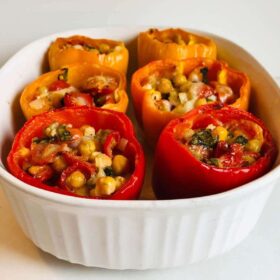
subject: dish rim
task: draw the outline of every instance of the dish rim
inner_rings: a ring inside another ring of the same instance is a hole
[[[248,195],[262,187],[267,186],[274,181],[280,176],[280,163],[266,174],[250,182],[227,191],[216,194],[199,197],[162,200],[121,200],[95,199],[76,197],[56,193],[38,188],[25,183],[10,174],[1,160],[0,169],[0,179],[15,187],[20,191],[37,197],[61,204],[83,207],[96,207],[117,208],[136,209],[143,208],[147,209],[152,208],[164,208],[177,207],[179,208],[186,207],[190,208],[194,206],[205,206],[211,203],[224,204],[225,201],[237,198],[244,195]],[[32,46],[44,41],[61,36],[69,36],[75,34],[89,33],[95,30],[108,29],[141,29],[145,30],[152,27],[144,25],[136,25],[131,27],[120,25],[122,26],[97,26],[93,27],[68,30],[47,35],[31,42],[22,48],[11,57],[0,69],[0,81],[2,75],[12,66],[26,49],[32,48]],[[201,34],[210,38],[216,37],[239,48],[246,53],[247,56],[254,60],[257,65],[271,78],[271,82],[277,86],[275,79],[273,79],[266,69],[258,62],[256,58],[243,48],[225,37],[201,30],[180,26],[179,28],[195,33]],[[156,26],[152,28],[177,28],[170,26]]]

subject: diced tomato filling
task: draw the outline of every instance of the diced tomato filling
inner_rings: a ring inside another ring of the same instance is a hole
[[[178,133],[180,140],[197,159],[207,164],[220,168],[234,168],[250,166],[256,162],[262,155],[263,137],[262,128],[253,122],[242,120],[234,121],[224,124],[220,123],[220,125],[208,124],[207,127],[199,128],[182,127],[182,130]]]
[[[79,89],[71,85],[67,82],[68,76],[68,68],[63,68],[58,76],[58,79],[47,86],[42,86],[38,88],[34,98],[29,104],[32,109],[39,110],[43,108],[59,108],[64,106],[68,107],[75,106],[92,106],[101,107],[106,104],[119,102],[118,92],[117,94],[118,83],[114,77],[98,75],[89,77]]]
[[[24,147],[18,151],[19,162],[22,168],[31,176],[49,185],[57,185],[80,196],[93,197],[100,197],[109,195],[115,192],[126,182],[130,175],[132,167],[131,160],[126,153],[127,140],[121,137],[119,131],[99,129],[96,133],[95,128],[89,125],[85,125],[79,128],[72,127],[72,125],[55,122],[44,129],[43,136],[39,138],[35,137],[29,147]]]

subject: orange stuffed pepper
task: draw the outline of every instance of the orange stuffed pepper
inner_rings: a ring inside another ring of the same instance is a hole
[[[93,39],[88,37],[76,35],[66,38],[57,38],[51,45],[48,52],[49,65],[51,70],[55,70],[69,64],[76,63],[86,62],[91,63],[107,66],[126,74],[128,63],[129,56],[128,51],[123,42],[105,39]]]
[[[150,62],[155,60],[168,59],[174,59],[178,60],[195,57],[204,57],[212,59],[216,59],[217,49],[214,41],[208,38],[193,34],[180,29],[172,29],[165,29],[167,30],[150,29],[149,31],[140,33],[138,37],[138,65],[141,67]]]
[[[240,72],[228,67],[226,63],[220,61],[201,58],[192,58],[181,61],[171,60],[161,60],[152,62],[136,71],[133,75],[131,85],[131,90],[134,108],[138,122],[143,127],[147,140],[154,145],[161,131],[169,121],[184,114],[192,109],[204,104],[217,102],[223,104],[246,110],[248,110],[250,90],[250,82],[246,74]]]
[[[20,99],[20,104],[25,117],[28,119],[35,115],[55,109],[63,107],[82,106],[94,106],[121,112],[125,112],[128,104],[128,98],[125,90],[126,86],[126,80],[124,74],[107,67],[95,64],[72,64],[61,69],[49,72],[42,75],[26,87],[22,93]]]

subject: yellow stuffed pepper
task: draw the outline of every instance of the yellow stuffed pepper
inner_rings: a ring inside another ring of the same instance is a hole
[[[20,99],[20,104],[25,117],[28,119],[35,115],[55,109],[63,107],[82,106],[94,106],[121,112],[125,112],[128,104],[128,98],[125,90],[126,86],[126,80],[124,74],[107,67],[95,64],[85,64],[73,64],[57,70],[46,73],[42,75],[26,87],[23,92]]]
[[[67,65],[74,63],[80,63],[84,62],[98,64],[110,67],[121,72],[125,74],[127,70],[129,55],[128,51],[123,42],[105,39],[93,39],[88,37],[76,35],[66,38],[57,38],[51,45],[48,52],[49,65],[51,70],[55,70]]]
[[[212,59],[216,59],[217,53],[217,49],[214,41],[208,38],[193,34],[188,32],[181,29],[175,29],[171,28],[166,30],[151,29],[146,32],[141,32],[138,37],[138,62],[139,68],[150,62],[155,60],[170,59],[180,60],[183,59],[197,57],[203,57]]]

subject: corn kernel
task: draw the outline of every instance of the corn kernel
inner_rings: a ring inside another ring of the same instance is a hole
[[[207,104],[207,102],[206,98],[199,98],[195,103],[195,107],[196,107]]]
[[[116,175],[120,175],[125,173],[128,172],[129,166],[129,161],[125,156],[121,155],[115,155],[113,158],[112,164],[112,168],[114,172]]]
[[[217,75],[218,77],[217,76],[217,81],[221,84],[226,85],[227,83],[227,74],[226,70],[222,69],[224,70],[220,70]]]
[[[77,170],[70,174],[66,180],[66,184],[70,187],[75,188],[80,188],[84,186],[86,182],[86,180],[85,176],[81,171]]]
[[[95,143],[93,141],[89,140],[85,140],[83,141],[79,144],[78,149],[81,155],[85,157],[89,157],[96,149]]]
[[[249,155],[244,155],[243,158],[244,162],[245,161],[250,165],[254,163],[256,161],[255,158]]]
[[[251,141],[250,139],[246,145],[246,149],[252,152],[256,152],[256,153],[260,152],[261,148],[261,142],[257,139],[251,139]]]
[[[95,191],[95,195],[100,196],[109,195],[115,192],[116,188],[116,181],[113,177],[109,176],[105,176],[107,177],[98,178],[96,182]]]
[[[213,131],[212,133],[214,136],[218,136],[219,140],[221,141],[225,141],[227,139],[228,133],[227,129],[221,126],[217,126]]]
[[[84,136],[91,138],[95,136],[95,131],[94,127],[93,127],[89,125],[83,125],[80,129],[83,133]]]
[[[108,156],[107,155],[100,152],[93,152],[90,157],[90,161],[94,162],[96,167],[100,169],[105,169],[103,168],[110,167],[112,164],[112,159]]]
[[[53,169],[58,172],[62,172],[67,166],[67,165],[63,157],[61,156],[57,156],[52,164]]]
[[[151,96],[154,101],[156,101],[161,100],[162,96],[161,98],[161,93],[160,92],[155,90],[151,90],[150,93],[151,91]]]

